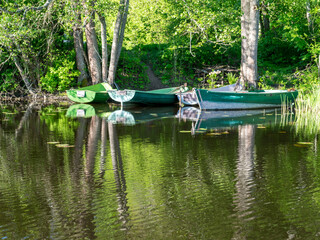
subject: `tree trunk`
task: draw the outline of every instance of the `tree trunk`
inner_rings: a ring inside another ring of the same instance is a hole
[[[261,30],[261,34],[264,36],[266,32],[268,32],[270,29],[270,21],[268,11],[266,6],[264,2],[262,2],[260,8],[261,9],[260,12],[260,22]]]
[[[313,32],[313,24],[311,11],[311,7],[310,0],[307,0],[306,3],[306,15],[308,23],[309,31],[312,32]]]
[[[107,82],[108,78],[108,58],[107,41],[107,33],[105,17],[99,15],[99,17],[101,24],[101,36],[102,54],[102,80],[103,82]]]
[[[86,25],[85,31],[86,35],[87,42],[88,56],[90,72],[92,83],[92,84],[96,84],[100,82],[101,82],[102,77],[101,68],[101,64],[98,46],[94,20],[95,13],[92,13],[88,22]]]
[[[74,45],[76,56],[76,60],[77,68],[80,72],[81,73],[79,77],[78,78],[78,84],[81,84],[83,80],[88,79],[88,74],[86,70],[86,64],[85,59],[83,53],[83,34],[81,28],[76,27],[73,29]]]
[[[35,91],[33,87],[31,86],[35,84],[32,80],[33,79],[30,70],[29,72],[29,68],[32,64],[32,62],[29,58],[25,51],[25,49],[21,49],[20,44],[17,42],[15,42],[15,45],[18,53],[19,52],[21,54],[20,59],[15,55],[14,56],[14,62],[26,86],[28,91],[33,95],[35,94]],[[21,59],[22,61],[22,62],[20,61]],[[31,75],[31,79],[30,77]]]
[[[27,89],[30,94],[35,95],[34,89],[32,87],[28,77],[19,61],[18,57],[14,56],[13,58],[15,66],[16,66],[18,70],[23,81],[24,82]]]
[[[243,13],[241,20],[241,40],[242,38],[241,47],[241,72],[240,83],[247,88],[256,88],[258,79],[257,58],[258,43],[259,23],[259,9],[258,11],[259,4],[259,0],[241,0],[241,6]]]
[[[120,0],[120,5],[114,30],[112,47],[111,52],[110,66],[109,67],[108,81],[110,85],[113,85],[115,80],[116,73],[118,62],[120,55],[123,41],[126,22],[129,5],[129,0]]]
[[[117,64],[118,63],[121,52],[124,36],[125,26],[127,21],[127,17],[129,5],[129,0],[127,0],[125,4],[125,8],[123,14],[121,22],[121,27],[119,37],[119,41],[116,62],[117,60]]]

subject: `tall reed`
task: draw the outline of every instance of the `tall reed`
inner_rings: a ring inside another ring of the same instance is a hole
[[[320,133],[320,86],[314,86],[311,91],[304,91],[300,92],[296,100],[296,105],[295,109],[296,113],[296,120],[295,125],[297,133],[301,133],[304,135],[312,135]]]

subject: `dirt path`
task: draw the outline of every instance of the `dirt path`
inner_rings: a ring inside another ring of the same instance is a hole
[[[147,70],[146,70],[148,78],[149,78],[150,82],[150,83],[147,88],[149,89],[147,90],[151,90],[163,88],[164,86],[161,81],[154,73],[152,69],[148,64],[147,66]]]

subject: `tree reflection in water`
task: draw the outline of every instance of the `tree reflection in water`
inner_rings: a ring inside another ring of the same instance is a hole
[[[236,229],[234,233],[234,239],[247,239],[247,231],[251,228],[246,227],[247,223],[252,220],[253,220],[250,215],[252,214],[251,206],[253,202],[254,198],[252,195],[252,189],[254,182],[253,176],[254,164],[254,157],[255,135],[256,125],[239,125],[238,128],[238,159],[236,173],[236,192],[234,197],[235,209],[239,223],[235,225]]]
[[[98,116],[87,118],[68,118],[64,112],[54,107],[42,108],[37,105],[30,104],[24,108],[16,109],[6,108],[0,115],[0,186],[1,193],[0,212],[0,234],[8,239],[96,239],[174,239],[178,238],[193,239],[211,239],[212,235],[219,239],[257,239],[267,237],[274,239],[296,236],[302,239],[314,239],[318,236],[320,196],[319,191],[319,158],[317,150],[317,136],[311,146],[308,139],[304,140],[307,144],[296,144],[299,139],[289,131],[290,125],[286,128],[270,125],[263,126],[243,125],[225,132],[200,132],[193,136],[186,135],[182,130],[189,129],[190,124],[169,119],[138,124],[134,127],[119,127]]]
[[[86,158],[85,173],[88,178],[92,178],[95,162],[95,158],[97,151],[98,145],[98,141],[100,136],[101,130],[101,119],[97,116],[93,116],[90,123],[88,135],[87,152]]]
[[[110,146],[111,155],[115,181],[117,187],[118,197],[117,195],[118,205],[118,210],[120,218],[121,219],[123,224],[122,228],[127,230],[127,225],[126,227],[127,222],[128,214],[126,186],[125,173],[124,175],[123,165],[120,148],[119,141],[115,125],[109,122],[108,125],[109,134]]]

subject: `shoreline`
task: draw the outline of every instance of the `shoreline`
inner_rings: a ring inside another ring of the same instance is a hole
[[[24,102],[25,103],[34,102],[48,104],[52,103],[65,102],[72,103],[72,101],[66,96],[68,95],[51,94],[45,93],[38,93],[33,96],[32,95],[16,96],[14,94],[10,93],[0,93],[0,100],[1,104],[5,103],[11,103],[11,104]]]

